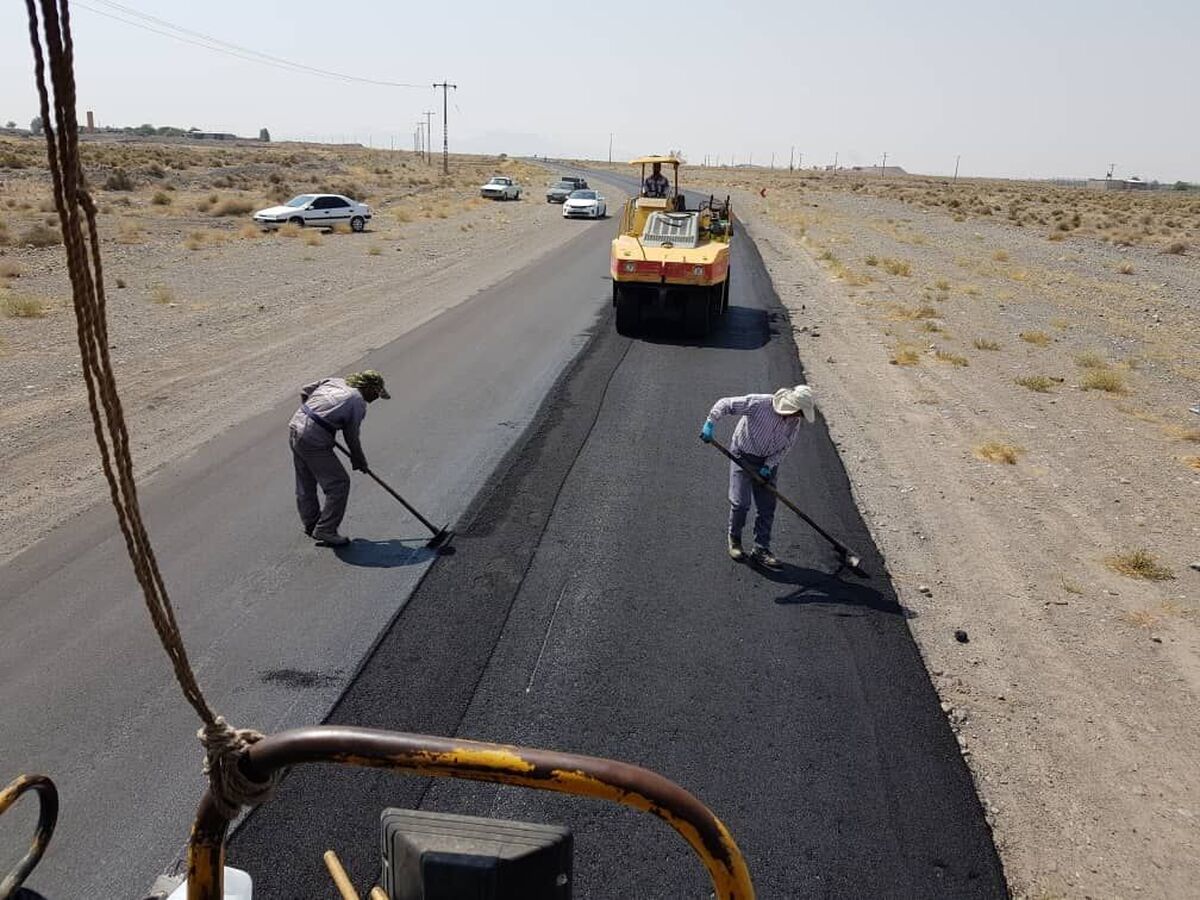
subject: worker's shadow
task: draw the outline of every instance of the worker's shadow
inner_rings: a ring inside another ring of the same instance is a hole
[[[393,539],[379,541],[355,538],[350,543],[340,547],[333,548],[337,558],[348,565],[373,568],[391,568],[416,565],[432,560],[438,555],[437,551],[424,547],[424,541]]]
[[[774,572],[755,565],[754,570],[767,580],[794,588],[789,593],[776,597],[775,602],[782,605],[827,605],[847,607],[837,615],[854,615],[849,609],[869,609],[906,618],[916,618],[916,613],[901,605],[892,593],[885,594],[855,577],[842,565],[829,572],[785,563],[780,571]]]

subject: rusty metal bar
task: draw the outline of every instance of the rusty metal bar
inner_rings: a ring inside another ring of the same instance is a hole
[[[37,792],[39,801],[39,814],[37,826],[30,849],[11,871],[0,882],[0,900],[7,900],[14,895],[43,857],[55,830],[58,812],[58,792],[52,780],[45,775],[21,775],[0,792],[0,815],[7,811],[21,796],[32,790]]]
[[[262,782],[283,768],[308,763],[328,763],[384,769],[433,777],[447,777],[499,783],[590,797],[626,805],[661,818],[689,843],[708,871],[717,900],[754,900],[754,891],[746,864],[734,839],[719,819],[692,794],[660,775],[640,767],[607,759],[504,745],[348,727],[317,726],[278,733],[252,745],[243,759],[245,775]],[[198,809],[189,844],[188,873],[188,900],[223,900],[224,840],[229,821],[206,791]]]

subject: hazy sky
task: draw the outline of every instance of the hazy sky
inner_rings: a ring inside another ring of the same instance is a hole
[[[792,146],[809,163],[875,164],[886,150],[888,161],[919,172],[948,173],[961,153],[963,174],[1013,176],[1100,175],[1114,162],[1117,174],[1200,181],[1200,79],[1196,67],[1200,6],[1195,0],[948,2],[712,2],[705,0],[663,5],[529,2],[331,2],[327,0],[122,0],[123,5],[231,43],[303,64],[381,80],[426,84],[447,79],[460,85],[449,99],[452,150],[606,157],[611,131],[615,158],[679,148],[696,163],[706,155],[786,165]],[[81,111],[93,108],[101,125],[166,124],[255,135],[265,125],[275,138],[347,139],[408,147],[421,110],[435,110],[436,147],[441,144],[441,92],[353,84],[259,65],[114,21],[83,7],[114,13],[98,0],[73,3]],[[24,4],[7,0],[0,4],[0,120],[26,124],[37,111]]]

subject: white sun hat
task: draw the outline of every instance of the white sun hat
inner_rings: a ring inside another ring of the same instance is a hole
[[[772,403],[774,411],[779,415],[788,416],[802,413],[806,421],[811,423],[815,421],[815,402],[811,388],[806,385],[798,385],[791,388],[782,388],[774,393]]]

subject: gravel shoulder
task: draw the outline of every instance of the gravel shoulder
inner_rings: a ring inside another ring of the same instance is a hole
[[[1200,421],[1186,410],[1200,399],[1200,267],[1196,257],[1072,236],[1062,241],[1003,221],[961,216],[833,186],[795,191],[777,176],[712,176],[714,189],[734,188],[736,209],[761,251],[789,314],[802,359],[852,480],[856,497],[912,617],[910,625],[978,785],[1015,893],[1029,897],[1192,897],[1200,872],[1200,633],[1200,573],[1188,566],[1199,558]],[[1162,581],[1128,577],[1113,569],[1113,556],[1143,548],[1164,568]],[[1012,465],[980,459],[988,442],[1014,450]],[[1083,388],[1093,371],[1121,386],[1118,393]],[[711,176],[693,169],[694,182]]]
[[[366,234],[317,233],[261,235],[241,219],[224,223],[195,212],[162,214],[144,197],[101,217],[112,357],[133,442],[135,464],[140,477],[192,452],[209,438],[266,409],[313,378],[331,374],[553,250],[578,234],[580,223],[565,220],[539,198],[542,170],[519,164],[529,196],[514,204],[477,200],[469,186],[477,172],[426,202],[421,195],[388,200]],[[79,363],[62,248],[9,246],[0,255],[20,275],[8,278],[3,295],[45,298],[43,317],[0,319],[0,381],[12,387],[0,413],[0,466],[5,471],[10,500],[0,512],[0,561],[7,559],[107,494],[97,461]],[[20,181],[4,184],[6,196],[20,197]],[[24,185],[40,185],[35,176],[25,175]]]

